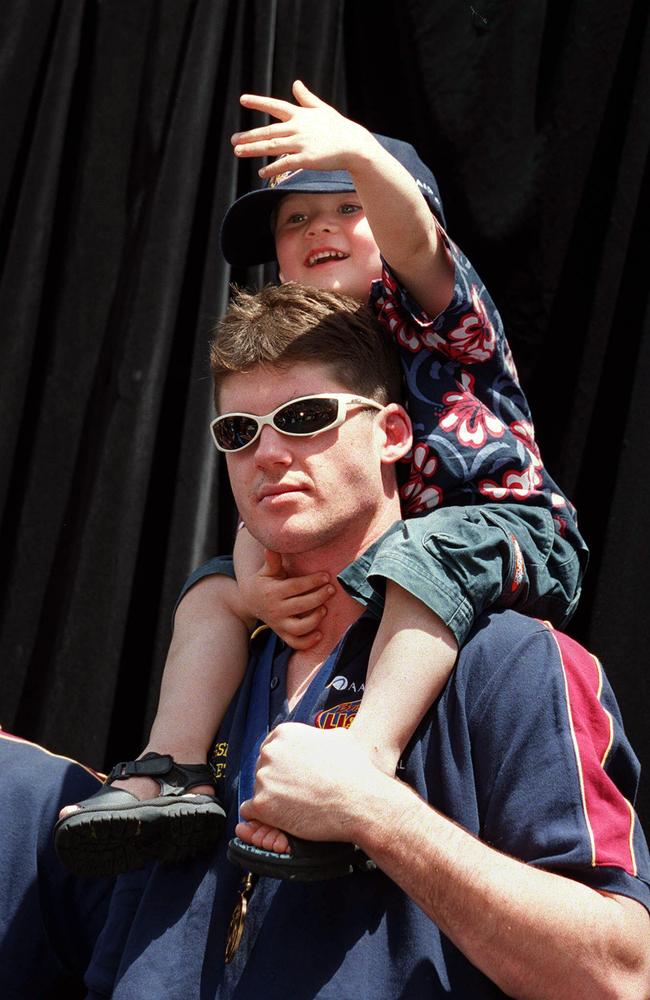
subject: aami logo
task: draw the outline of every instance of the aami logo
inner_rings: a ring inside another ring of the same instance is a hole
[[[358,684],[351,682],[343,675],[338,675],[331,681],[329,686],[334,688],[335,690],[340,691],[348,690],[354,693],[362,692],[366,689],[364,683]]]

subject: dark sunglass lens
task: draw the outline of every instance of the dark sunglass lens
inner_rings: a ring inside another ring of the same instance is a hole
[[[274,422],[278,429],[287,433],[308,435],[325,428],[335,421],[338,411],[338,402],[334,399],[311,399],[289,403],[278,412],[274,418]]]
[[[214,425],[215,437],[219,445],[226,450],[239,450],[254,439],[258,426],[256,420],[243,416],[224,417]]]

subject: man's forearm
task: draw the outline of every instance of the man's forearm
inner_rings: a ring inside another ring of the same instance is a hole
[[[646,1000],[650,995],[650,920],[644,907],[632,900],[599,893],[578,882],[527,865],[490,848],[424,802],[411,787],[371,766],[365,753],[343,732],[326,733],[294,722],[277,727],[261,747],[253,799],[241,807],[242,818],[281,828],[299,837],[355,842],[398,884],[457,947],[510,997],[552,1000],[612,998]]]
[[[380,774],[368,788],[363,812],[350,834],[387,875],[402,888],[478,968],[511,997],[559,999],[585,997],[647,998],[650,994],[648,951],[650,944],[650,920],[642,905],[623,897],[600,894],[577,882],[524,864],[490,848],[428,806],[408,786]]]

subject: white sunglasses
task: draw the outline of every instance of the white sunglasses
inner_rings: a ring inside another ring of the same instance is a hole
[[[262,415],[233,412],[218,416],[209,425],[216,448],[223,452],[236,452],[249,446],[258,438],[264,426],[270,425],[283,434],[291,436],[313,436],[341,425],[346,420],[348,407],[357,406],[379,410],[385,409],[377,401],[347,393],[329,393],[299,397],[286,402],[268,414]]]

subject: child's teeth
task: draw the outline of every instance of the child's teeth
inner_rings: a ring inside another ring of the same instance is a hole
[[[330,259],[344,259],[346,255],[342,252],[330,251],[328,252],[315,254],[309,258],[309,265],[312,266],[322,261]]]

